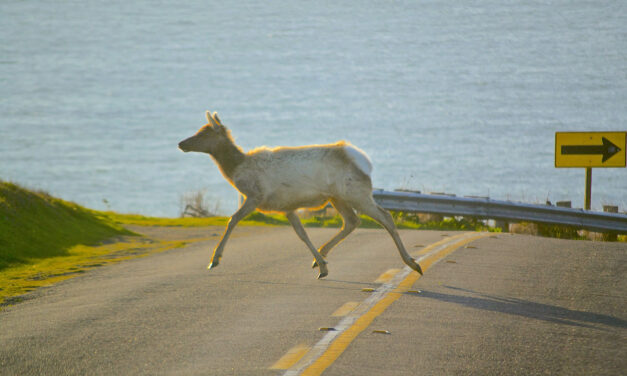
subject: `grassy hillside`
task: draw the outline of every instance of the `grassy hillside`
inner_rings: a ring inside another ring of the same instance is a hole
[[[52,197],[46,193],[31,191],[11,183],[0,181],[0,271],[10,266],[32,263],[34,260],[67,255],[69,250],[75,245],[93,245],[111,237],[119,235],[130,235],[131,233],[107,218],[76,204]]]

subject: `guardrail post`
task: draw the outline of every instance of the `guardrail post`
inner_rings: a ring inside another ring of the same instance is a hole
[[[504,220],[495,220],[495,227],[500,227],[502,230],[502,232],[509,232],[509,222]]]
[[[608,241],[617,241],[617,233],[609,232],[603,234],[603,240]],[[603,207],[603,211],[606,212],[614,213],[618,213],[618,206],[608,205],[604,205]]]
[[[572,207],[571,202],[572,201],[558,201],[557,203],[556,201],[556,206],[559,207],[563,207],[570,208]]]

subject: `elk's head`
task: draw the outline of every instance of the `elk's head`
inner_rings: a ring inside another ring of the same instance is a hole
[[[221,122],[216,112],[212,114],[207,110],[206,115],[208,123],[199,129],[196,134],[182,141],[178,145],[179,149],[185,152],[197,152],[212,153],[218,149],[223,143],[229,139],[228,131]]]

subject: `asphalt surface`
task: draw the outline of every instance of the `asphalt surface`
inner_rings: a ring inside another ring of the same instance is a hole
[[[110,265],[30,294],[24,302],[0,311],[0,375],[275,375],[308,373],[298,369],[328,333],[319,328],[336,328],[344,318],[332,315],[345,304],[360,307],[387,283],[374,281],[385,271],[405,268],[389,236],[382,230],[359,229],[329,254],[329,277],[317,281],[317,271],[311,269],[311,255],[290,227],[238,227],[230,240],[218,269],[205,270],[221,228],[172,229],[137,228],[141,232],[164,239],[211,236],[209,240],[160,254]],[[461,246],[430,268],[381,312],[370,314],[373,318],[356,337],[346,343],[340,355],[326,364],[323,375],[534,375],[618,375],[627,374],[627,244],[560,240],[520,235],[500,234],[486,236]],[[460,232],[400,231],[410,254],[420,252],[424,247],[452,236],[462,236]],[[315,245],[322,244],[336,229],[307,229]],[[281,361],[287,353],[300,353],[296,360]]]

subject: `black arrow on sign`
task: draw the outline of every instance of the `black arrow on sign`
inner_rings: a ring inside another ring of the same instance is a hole
[[[603,155],[602,162],[604,162],[611,157],[622,150],[606,138],[602,136],[602,141],[603,145],[565,145],[561,146],[561,153],[564,155]]]

